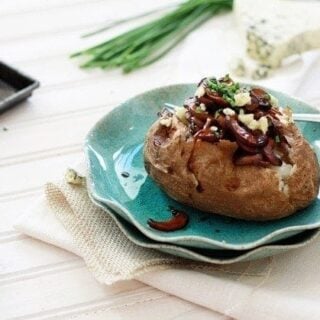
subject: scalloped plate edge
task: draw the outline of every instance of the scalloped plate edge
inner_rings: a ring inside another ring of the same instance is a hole
[[[306,240],[296,244],[282,245],[267,245],[256,248],[239,256],[235,258],[226,258],[222,259],[209,257],[195,252],[189,249],[170,244],[148,244],[138,240],[130,235],[127,231],[118,217],[116,213],[112,212],[112,209],[108,208],[104,203],[100,203],[89,194],[91,201],[97,206],[110,215],[121,231],[128,239],[137,245],[145,248],[159,250],[166,253],[173,255],[177,255],[177,252],[179,252],[185,256],[189,256],[189,258],[197,261],[204,262],[212,264],[233,264],[238,262],[242,262],[266,257],[267,256],[281,254],[284,250],[287,251],[300,248],[305,246],[313,241],[318,237],[320,233],[320,229],[314,229],[314,233]],[[272,255],[267,253],[264,257],[263,254],[267,250],[272,251]]]

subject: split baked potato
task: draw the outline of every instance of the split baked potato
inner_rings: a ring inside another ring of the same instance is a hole
[[[221,79],[203,79],[199,85],[195,96],[185,101],[184,107],[177,108],[175,111],[164,109],[159,118],[151,127],[147,134],[144,149],[145,166],[148,173],[168,195],[179,202],[207,212],[248,220],[266,221],[286,217],[307,206],[316,198],[319,188],[319,166],[318,161],[311,147],[301,134],[291,118],[290,112],[279,107],[275,98],[260,88],[241,88],[227,76]]]

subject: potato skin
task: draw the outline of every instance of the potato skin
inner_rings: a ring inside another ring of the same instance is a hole
[[[214,144],[198,140],[191,159],[189,160],[195,139],[189,133],[187,127],[173,115],[171,127],[162,126],[159,119],[154,123],[147,133],[144,150],[145,167],[149,174],[166,193],[175,200],[203,211],[248,220],[264,221],[277,219],[288,216],[301,209],[306,207],[316,198],[319,188],[319,165],[316,157],[308,142],[304,139],[295,125],[291,124],[287,126],[285,134],[291,146],[289,157],[293,164],[295,164],[293,172],[286,181],[288,188],[286,193],[279,190],[279,176],[274,167],[242,166],[235,166],[232,161],[232,157],[237,147],[235,142],[224,140]]]

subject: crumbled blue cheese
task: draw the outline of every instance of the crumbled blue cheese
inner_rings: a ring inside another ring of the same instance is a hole
[[[270,102],[272,106],[272,107],[277,108],[278,108],[279,104],[279,102],[277,98],[270,94],[269,93],[270,98]]]
[[[234,95],[235,105],[236,106],[241,107],[251,103],[251,99],[250,94],[249,92],[239,92]]]
[[[244,114],[240,113],[238,116],[239,121],[246,125],[247,127],[254,119],[254,115],[252,114]]]
[[[230,108],[224,108],[222,112],[226,115],[228,116],[232,116],[236,114],[234,110]]]
[[[160,119],[160,124],[166,127],[170,127],[172,123],[172,118],[170,117],[168,118],[164,118]]]
[[[200,103],[200,106],[199,106],[202,111],[206,111],[206,107],[204,103]]]
[[[267,117],[263,116],[265,117],[261,117],[258,121],[258,125],[257,129],[259,129],[265,134],[267,132],[268,128],[268,121]]]
[[[264,116],[259,119],[260,120],[255,120],[253,114],[239,114],[238,117],[239,121],[246,125],[249,129],[254,130],[261,130],[264,134],[267,132],[268,128],[268,119]]]
[[[183,107],[176,107],[175,110],[175,114],[178,119],[185,124],[189,123],[188,122],[186,118],[186,109]]]
[[[215,126],[211,126],[210,129],[210,131],[214,132],[218,131],[218,127]]]
[[[85,177],[82,176],[77,173],[74,169],[68,168],[65,174],[65,179],[67,183],[74,185],[84,185],[85,183]]]

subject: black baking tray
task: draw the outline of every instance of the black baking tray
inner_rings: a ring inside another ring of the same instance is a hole
[[[29,97],[36,88],[41,84],[36,80],[26,75],[12,67],[0,61],[0,113],[9,108],[12,107],[23,100]]]

